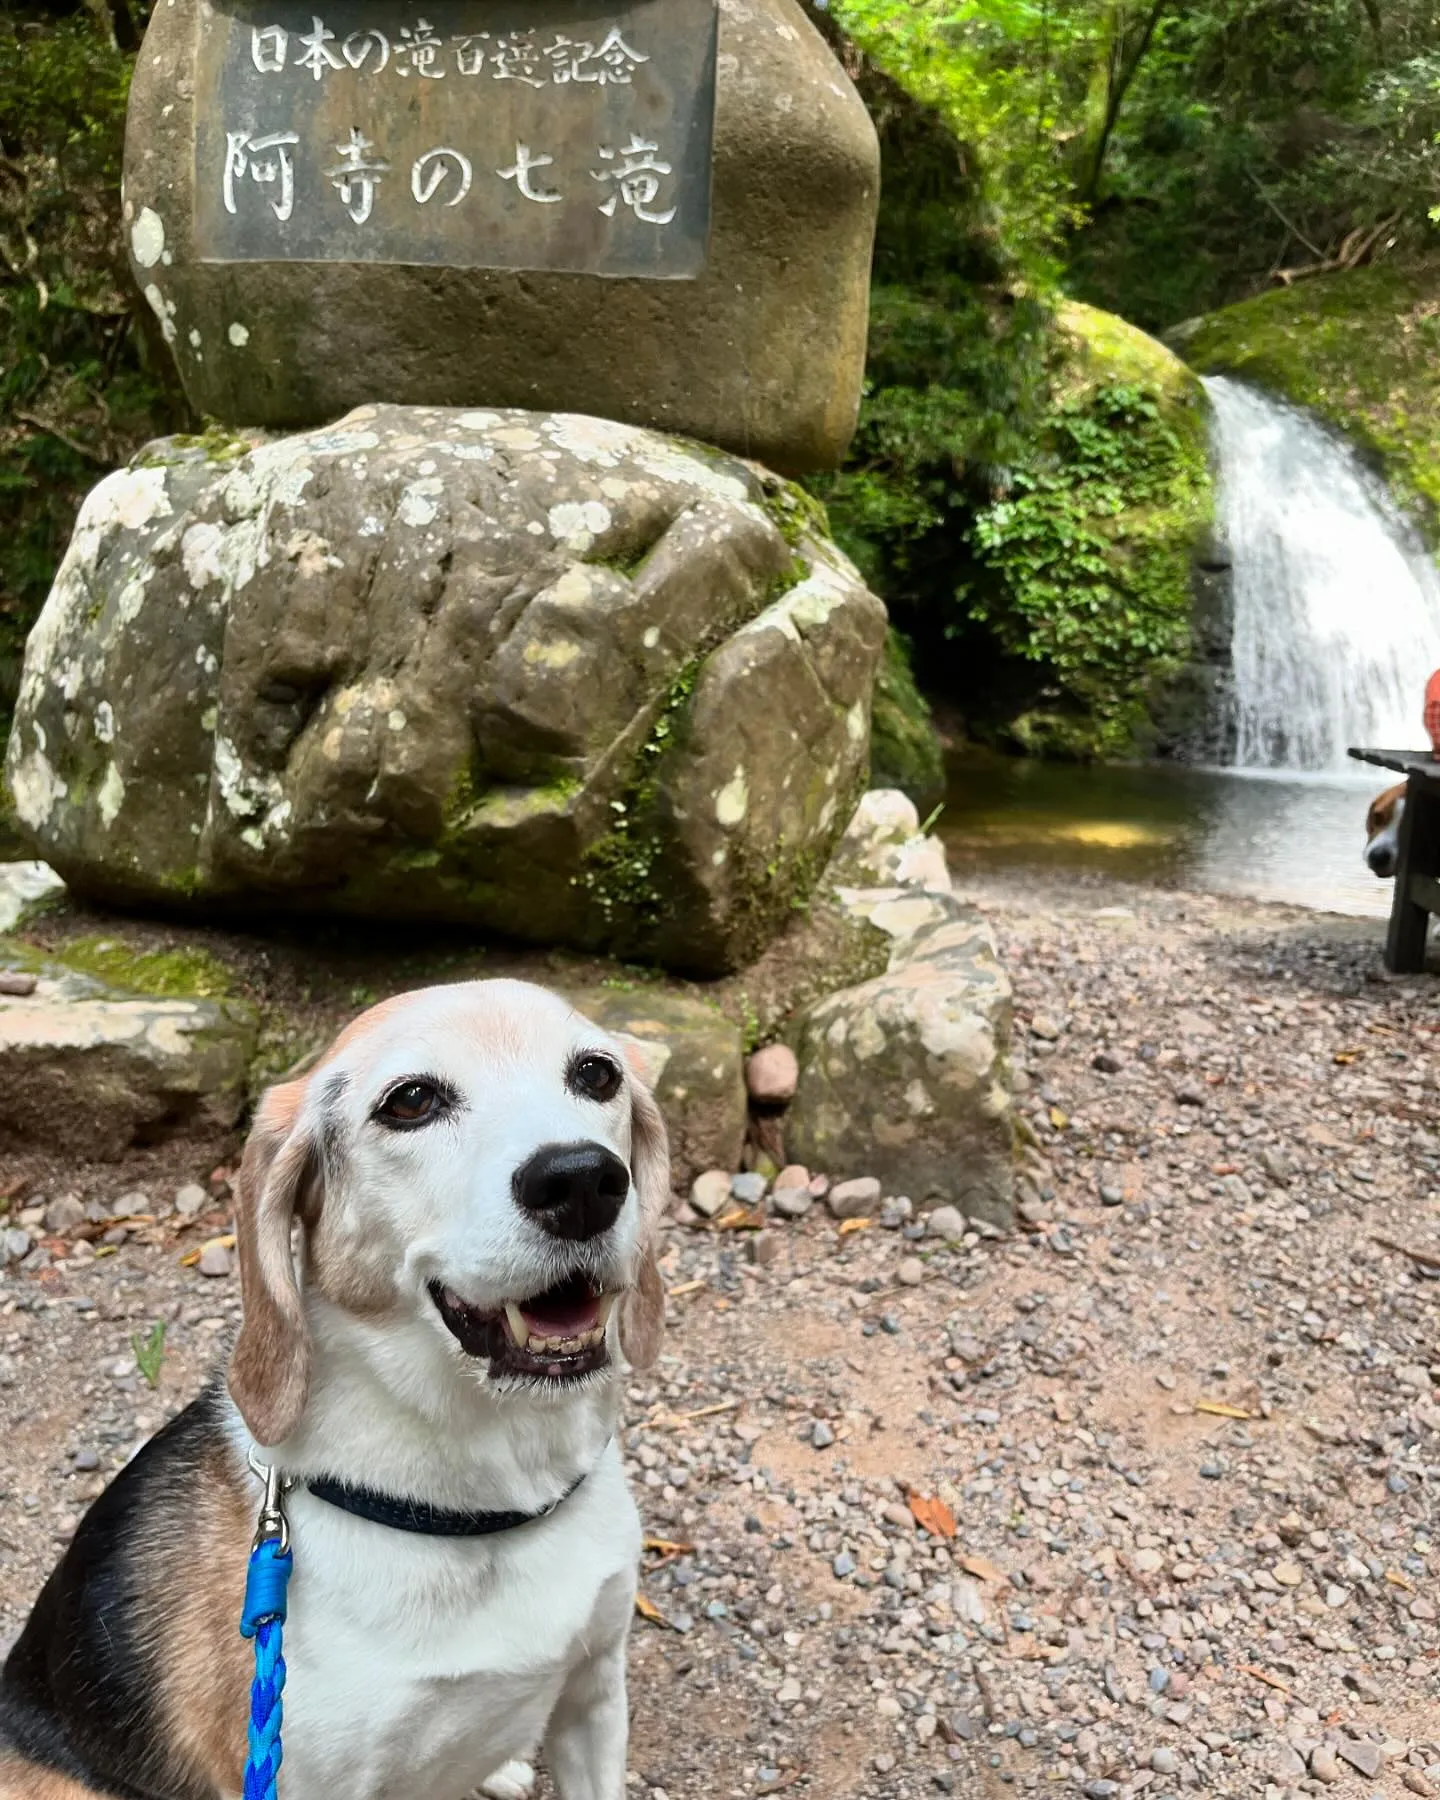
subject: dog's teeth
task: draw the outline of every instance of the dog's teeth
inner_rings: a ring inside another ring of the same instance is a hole
[[[598,1318],[597,1335],[603,1335],[618,1295],[612,1292],[602,1295],[598,1302]]]
[[[511,1301],[505,1304],[505,1312],[511,1336],[517,1348],[522,1350],[526,1347],[530,1337],[530,1328],[519,1306]]]

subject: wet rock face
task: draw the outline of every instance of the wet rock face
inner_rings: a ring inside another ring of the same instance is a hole
[[[183,907],[267,908],[466,923],[532,941],[618,951],[709,974],[754,956],[808,891],[846,820],[866,769],[870,694],[883,640],[884,610],[816,524],[804,497],[758,467],[637,429],[572,415],[365,407],[325,430],[274,440],[165,441],[91,493],[28,651],[7,769],[19,821],[39,854],[82,896]]]

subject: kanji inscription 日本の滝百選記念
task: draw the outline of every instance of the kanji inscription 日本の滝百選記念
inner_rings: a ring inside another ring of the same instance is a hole
[[[340,0],[318,13],[311,5],[271,5],[240,18],[212,11],[202,16],[195,135],[196,249],[208,261],[340,260],[568,270],[675,280],[700,273],[707,248],[715,75],[715,0],[631,0],[598,25],[584,0],[436,0],[406,18],[394,0]]]

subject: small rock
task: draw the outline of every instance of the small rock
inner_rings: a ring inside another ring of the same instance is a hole
[[[1309,1765],[1311,1774],[1315,1779],[1328,1784],[1337,1784],[1342,1778],[1343,1772],[1335,1754],[1328,1746],[1321,1744],[1312,1751]]]
[[[914,1287],[920,1285],[925,1277],[925,1266],[918,1257],[906,1257],[900,1264],[896,1272],[896,1279],[901,1285]]]
[[[776,1702],[782,1705],[792,1705],[800,1701],[803,1691],[800,1681],[794,1677],[787,1677],[780,1685],[775,1694]]]
[[[866,1216],[878,1207],[881,1196],[881,1184],[875,1177],[862,1177],[838,1183],[829,1190],[827,1202],[833,1217],[843,1219]]]
[[[0,1234],[0,1262],[20,1262],[31,1252],[32,1240],[29,1231],[19,1227],[10,1227]]]
[[[746,1086],[751,1100],[764,1105],[783,1105],[793,1099],[798,1085],[798,1063],[794,1052],[785,1044],[776,1043],[765,1047],[750,1056],[745,1067]]]
[[[1419,1770],[1412,1767],[1403,1767],[1400,1773],[1403,1785],[1411,1792],[1421,1796],[1434,1798],[1438,1791],[1430,1780]]]
[[[35,974],[9,970],[0,970],[0,995],[11,997],[28,997],[34,993],[38,984],[38,979]]]
[[[1061,1028],[1055,1021],[1043,1014],[1038,1014],[1031,1019],[1029,1027],[1030,1033],[1035,1038],[1050,1042],[1057,1041],[1061,1034]]]
[[[1408,1609],[1410,1616],[1415,1619],[1422,1622],[1432,1622],[1436,1620],[1437,1610],[1433,1602],[1421,1595],[1411,1602]]]
[[[1172,1775],[1178,1772],[1180,1765],[1180,1758],[1177,1752],[1169,1747],[1159,1747],[1152,1751],[1150,1758],[1150,1766],[1156,1773]]]
[[[1207,1104],[1207,1098],[1203,1091],[1193,1086],[1184,1086],[1177,1091],[1175,1097],[1177,1104],[1190,1107],[1201,1108]]]
[[[958,1209],[949,1205],[939,1207],[930,1212],[926,1221],[928,1234],[951,1243],[962,1242],[967,1230],[966,1221]]]
[[[100,1462],[98,1452],[92,1447],[84,1446],[77,1449],[72,1460],[74,1469],[81,1472],[92,1471],[98,1469]]]
[[[1142,1548],[1133,1553],[1131,1560],[1137,1573],[1146,1574],[1157,1573],[1163,1566],[1163,1556],[1158,1550],[1151,1548]]]
[[[1285,1587],[1298,1587],[1304,1579],[1304,1571],[1296,1564],[1292,1562],[1277,1563],[1272,1572],[1276,1581]]]
[[[770,1210],[783,1218],[794,1220],[804,1217],[813,1204],[813,1198],[806,1186],[777,1186],[770,1196]]]
[[[1125,1197],[1123,1189],[1117,1186],[1109,1184],[1103,1184],[1099,1190],[1099,1197],[1102,1205],[1108,1207],[1117,1207],[1123,1204]]]
[[[765,1175],[757,1172],[738,1173],[731,1178],[730,1187],[731,1196],[739,1203],[752,1207],[758,1204],[764,1197],[768,1185]]]
[[[774,1233],[767,1230],[749,1234],[748,1245],[748,1253],[751,1264],[757,1267],[767,1267],[774,1263],[780,1255],[782,1246],[779,1237]]]
[[[207,1209],[209,1202],[209,1197],[204,1187],[197,1183],[192,1182],[181,1187],[176,1193],[174,1199],[175,1210],[183,1217],[192,1218]]]
[[[85,1221],[85,1207],[74,1195],[63,1195],[50,1202],[45,1211],[44,1219],[45,1229],[50,1233],[59,1234],[73,1229]]]
[[[889,1230],[898,1230],[911,1221],[913,1214],[913,1206],[908,1197],[887,1198],[882,1207],[879,1222],[882,1228]]]
[[[1380,1746],[1371,1740],[1353,1740],[1341,1736],[1335,1747],[1336,1754],[1367,1778],[1372,1778],[1377,1775],[1384,1764],[1384,1754]]]
[[[854,1574],[857,1566],[854,1556],[849,1551],[842,1551],[834,1557],[832,1564],[832,1572],[837,1579],[844,1579]]]
[[[803,1165],[793,1164],[781,1169],[775,1179],[775,1187],[808,1188],[811,1180],[809,1172]]]
[[[810,1434],[810,1440],[814,1449],[821,1450],[831,1447],[835,1442],[835,1433],[827,1422],[820,1420],[815,1422]]]
[[[697,1176],[692,1184],[689,1203],[694,1211],[707,1219],[713,1218],[730,1202],[732,1177],[728,1171],[718,1170],[708,1170]]]
[[[1118,1073],[1124,1066],[1123,1059],[1108,1051],[1100,1051],[1092,1058],[1092,1067],[1099,1072],[1109,1074]]]
[[[197,1265],[199,1274],[211,1278],[219,1278],[229,1276],[232,1269],[232,1262],[230,1252],[224,1245],[217,1242],[208,1244],[203,1248]]]

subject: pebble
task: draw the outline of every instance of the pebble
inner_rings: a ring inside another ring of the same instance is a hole
[[[950,1243],[960,1243],[969,1229],[964,1217],[955,1206],[946,1205],[935,1208],[926,1217],[926,1227],[928,1235],[942,1239]]]
[[[925,1264],[917,1257],[908,1257],[901,1261],[896,1272],[896,1279],[901,1285],[913,1287],[921,1285],[925,1278]]]
[[[12,1226],[0,1233],[0,1262],[19,1262],[29,1254],[32,1248],[32,1239],[29,1231],[17,1226]]]
[[[793,1220],[803,1218],[811,1208],[814,1202],[807,1186],[783,1186],[777,1184],[770,1197],[770,1210],[783,1218]]]
[[[60,1234],[71,1230],[85,1221],[85,1208],[78,1198],[72,1195],[63,1195],[50,1202],[45,1209],[44,1221],[45,1229],[52,1234]]]
[[[205,1277],[218,1278],[230,1275],[232,1268],[232,1261],[230,1252],[222,1243],[209,1243],[202,1250],[198,1262],[198,1272]]]
[[[1099,1197],[1102,1205],[1108,1207],[1118,1207],[1124,1204],[1125,1196],[1123,1189],[1109,1184],[1104,1184],[1099,1187]]]
[[[776,1188],[808,1188],[811,1180],[810,1172],[803,1165],[791,1164],[783,1168],[776,1177],[774,1184]]]
[[[729,1171],[716,1170],[705,1171],[694,1179],[690,1192],[689,1203],[693,1210],[705,1219],[714,1218],[730,1202],[732,1177]]]
[[[180,1187],[174,1197],[174,1208],[182,1217],[191,1218],[206,1210],[210,1204],[210,1199],[205,1187],[193,1182]]]
[[[1057,1041],[1061,1034],[1061,1027],[1055,1021],[1045,1014],[1037,1014],[1030,1021],[1029,1030],[1032,1037],[1049,1042]]]
[[[1172,1775],[1179,1771],[1181,1758],[1174,1749],[1167,1747],[1158,1747],[1152,1751],[1150,1758],[1150,1768],[1158,1774]]]
[[[877,1178],[861,1177],[841,1182],[830,1188],[826,1201],[833,1217],[842,1219],[867,1216],[877,1209],[881,1198],[881,1185]]]
[[[1092,1067],[1100,1073],[1112,1074],[1120,1072],[1125,1066],[1122,1058],[1109,1051],[1100,1051],[1092,1058]]]
[[[1311,1752],[1309,1763],[1310,1773],[1315,1779],[1328,1784],[1338,1783],[1343,1778],[1343,1772],[1334,1751],[1328,1746],[1320,1744]]]
[[[834,1431],[828,1423],[822,1420],[814,1423],[810,1435],[810,1440],[814,1449],[821,1450],[831,1447],[836,1440]]]
[[[764,1105],[783,1105],[792,1100],[797,1090],[799,1069],[795,1053],[785,1044],[775,1043],[758,1050],[748,1058],[745,1070],[747,1090],[752,1101]]]
[[[854,1574],[857,1566],[854,1556],[849,1551],[842,1551],[834,1557],[832,1564],[832,1572],[837,1579],[844,1579]]]
[[[1384,1765],[1384,1754],[1380,1746],[1368,1739],[1355,1740],[1341,1737],[1335,1745],[1336,1754],[1367,1778],[1373,1778]]]
[[[768,1184],[764,1174],[756,1172],[742,1172],[734,1175],[730,1182],[730,1194],[735,1201],[748,1207],[754,1207],[764,1198]]]
[[[32,973],[8,970],[0,970],[0,994],[9,997],[28,997],[34,993],[38,984],[38,977]]]

